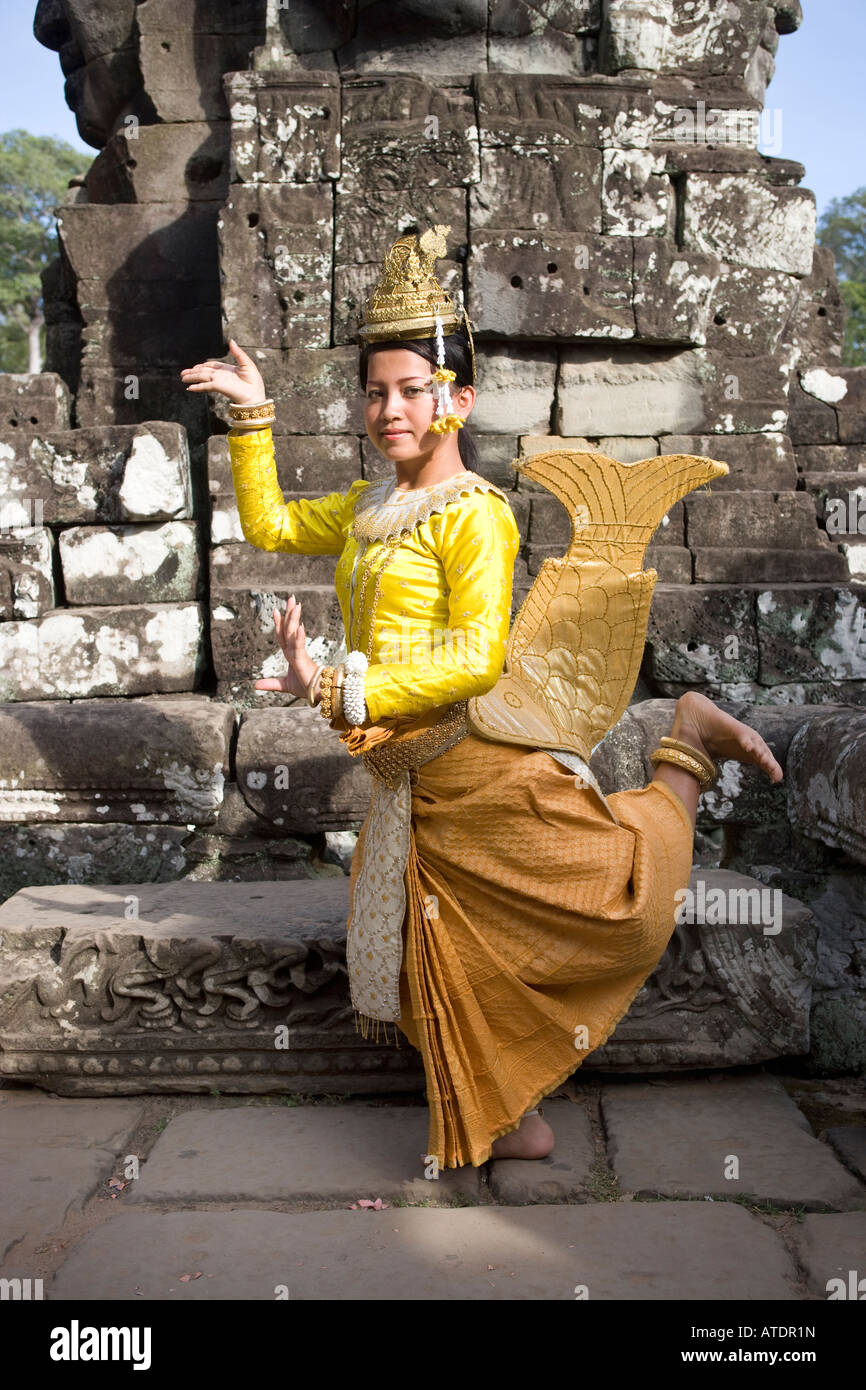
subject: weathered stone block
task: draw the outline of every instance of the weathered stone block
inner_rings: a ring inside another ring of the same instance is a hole
[[[804,445],[796,450],[797,467],[800,472],[807,475],[813,473],[820,474],[866,472],[866,445]],[[808,487],[808,477],[806,483]]]
[[[200,858],[191,852],[195,831],[184,825],[136,825],[80,823],[36,824],[26,821],[18,825],[0,826],[0,901],[4,901],[20,890],[34,884],[105,883],[127,883],[134,878],[141,882],[169,882],[197,872]]]
[[[545,149],[566,144],[603,148],[611,146],[626,148],[647,146],[652,120],[652,99],[650,83],[638,79],[610,79],[600,75],[588,78],[542,75],[512,70],[477,72],[473,78],[482,147],[519,145]]]
[[[336,186],[334,222],[334,258],[337,268],[375,263],[381,272],[382,261],[396,237],[437,224],[451,227],[446,236],[446,254],[437,264],[437,279],[442,270],[456,264],[465,253],[468,234],[465,189],[442,188],[391,190],[370,188],[359,196],[346,193]]]
[[[0,1068],[7,1077],[30,1081],[62,1094],[123,1094],[225,1090],[251,1093],[277,1090],[358,1093],[406,1088],[406,1075],[418,1066],[412,1050],[364,1043],[354,1029],[345,975],[348,880],[342,876],[311,882],[260,884],[254,896],[247,884],[194,883],[63,886],[22,890],[0,908],[4,950],[3,985],[14,992],[17,1007],[5,1015]],[[137,918],[127,917],[130,896],[136,905]],[[81,985],[81,969],[87,970],[88,989]]]
[[[699,347],[696,351],[703,383],[704,407],[707,431],[721,434],[764,432],[778,433],[786,428],[788,408],[788,364],[775,358],[751,357],[731,357]]]
[[[559,74],[592,73],[597,65],[597,34],[601,20],[601,0],[578,0],[557,13],[555,24],[550,21],[546,13],[525,0],[491,0],[488,16],[488,65],[500,72],[516,73]]]
[[[347,77],[342,86],[343,117],[340,180],[340,192],[361,197],[368,189],[459,188],[479,182],[481,177],[478,134],[472,93],[463,85],[434,84],[409,76],[371,76],[356,80]]]
[[[246,352],[253,346],[268,348],[296,347],[327,348],[330,344],[333,222],[333,195],[328,184],[234,185],[221,212],[219,222],[225,337],[244,342]]]
[[[0,624],[0,700],[23,701],[139,694],[193,690],[203,671],[205,659],[203,613],[198,603],[145,603],[127,606],[53,610],[33,620]]]
[[[337,560],[335,556],[259,550],[246,543],[236,544],[230,543],[213,546],[210,553],[212,583],[222,591],[247,589],[252,593],[262,595],[278,595],[281,599],[294,590],[291,586],[297,583],[333,588]],[[314,635],[308,632],[308,648],[315,640]]]
[[[815,198],[811,190],[773,186],[759,179],[694,173],[687,176],[683,216],[684,247],[717,255],[728,263],[807,276],[811,273],[816,223]]]
[[[596,349],[570,348],[561,353],[560,381],[553,423],[555,433],[567,436],[599,437],[623,434],[624,430],[640,436],[668,433],[690,433],[702,427],[705,417],[702,382],[695,353],[629,349],[602,355]]]
[[[742,357],[747,355],[769,356],[775,353],[800,293],[801,282],[795,276],[777,271],[765,271],[746,266],[723,264],[719,280],[712,295],[712,312],[708,324],[706,341],[708,348]]]
[[[186,432],[174,422],[154,420],[136,427],[116,425],[38,434],[31,431],[15,437],[14,443],[0,443],[0,494],[4,498],[6,525],[26,525],[35,519],[50,523],[147,521],[187,519],[192,515],[190,464]]]
[[[647,643],[650,674],[657,679],[698,685],[711,681],[738,681],[758,678],[758,648],[753,596],[748,591],[694,588],[684,591],[658,585],[654,593],[647,634]]]
[[[788,813],[792,823],[801,833],[842,850],[862,864],[866,864],[866,713],[849,710],[844,712],[815,715],[802,726],[792,743],[788,759]]]
[[[472,230],[490,227],[551,233],[565,231],[585,235],[601,232],[601,152],[587,147],[562,144],[539,148],[519,142],[508,148],[497,145],[481,147],[480,178],[469,188],[469,225]]]
[[[602,215],[602,231],[607,235],[637,237],[661,237],[674,233],[675,202],[672,184],[651,149],[604,149],[601,193]]]
[[[632,69],[661,70],[668,41],[672,9],[670,0],[609,0],[605,7],[600,40],[600,64],[603,71],[613,73]]]
[[[840,681],[866,678],[866,594],[859,585],[809,589],[770,589],[758,593],[756,616],[760,656],[760,681],[769,685],[790,681]]]
[[[215,6],[203,11],[197,9],[193,0],[151,0],[148,11],[135,16],[140,35],[138,47],[138,82],[142,83],[158,120],[170,123],[227,117],[222,78],[224,72],[232,73],[247,66],[251,49],[264,38],[264,14],[257,0],[238,0],[229,7]]]
[[[720,263],[716,257],[684,252],[670,241],[659,237],[639,236],[634,241],[634,305],[636,333],[639,338],[701,345],[707,340],[708,325],[720,271]]]
[[[38,374],[0,373],[0,428],[7,438],[9,429],[25,432],[69,429],[70,424],[70,399],[68,387],[55,372],[43,372]]]
[[[632,303],[632,258],[630,242],[620,238],[566,236],[554,234],[531,236],[514,232],[485,230],[472,237],[468,313],[480,332],[490,335],[538,339],[596,337],[624,339],[634,337],[634,311]]]
[[[340,169],[339,143],[341,100],[339,79],[321,72],[300,75],[277,71],[238,71],[225,73],[225,89],[232,122],[231,172],[232,181],[297,184],[338,178]]]
[[[117,527],[72,527],[64,529],[59,536],[59,548],[66,603],[72,606],[134,604],[145,602],[174,602],[195,601],[198,596],[200,571],[195,524],[175,520],[164,524]]]
[[[254,813],[284,833],[353,827],[367,814],[372,790],[372,779],[359,759],[350,757],[336,732],[330,729],[318,711],[300,703],[287,708],[249,711],[242,715],[236,750],[236,782],[242,796]]]
[[[847,386],[847,390],[836,406],[839,423],[839,438],[842,443],[859,444],[866,442],[866,371],[863,367],[843,368],[839,373]]]
[[[71,703],[43,701],[0,704],[0,822],[88,822],[97,814],[102,823],[210,823],[216,818],[230,764],[230,744],[236,719],[232,709],[199,696],[160,696],[131,699],[76,699]]]
[[[847,580],[850,573],[849,564],[840,549],[811,552],[777,547],[766,549],[754,546],[739,549],[706,547],[691,547],[694,558],[694,575],[696,583],[749,583],[762,582],[785,583],[829,583]]]
[[[302,609],[303,620],[314,659],[326,662],[337,651],[344,636],[341,612],[333,584],[316,585],[306,576],[296,582],[290,579],[287,567],[276,592],[253,588],[249,581],[229,585],[219,570],[213,570],[211,587],[211,638],[214,668],[219,680],[232,682],[235,689],[252,691],[255,679],[287,675],[288,665],[277,640],[272,615],[276,603],[283,612],[288,593],[293,592]],[[280,692],[272,692],[272,702],[282,705],[290,698]],[[257,567],[257,554],[253,550],[250,554],[250,568]],[[257,698],[270,692],[254,692]]]
[[[826,537],[822,537],[816,526],[814,507],[809,498],[798,492],[743,492],[718,494],[694,492],[684,499],[689,548],[713,547],[734,549],[739,546],[755,549],[765,548],[791,550],[829,549]]]
[[[826,444],[834,444],[840,439],[836,409],[805,392],[795,379],[790,386],[788,401],[788,432],[795,446]]]
[[[790,328],[801,347],[804,360],[840,364],[846,309],[840,293],[833,252],[829,247],[815,245],[812,273],[799,283],[800,293],[792,314]]]
[[[713,480],[711,492],[715,493],[795,490],[797,485],[797,470],[790,438],[785,434],[762,432],[745,435],[685,435],[663,436],[660,442],[661,453],[683,453],[712,458],[728,464],[729,474]]]
[[[35,526],[7,530],[4,515],[4,509],[0,507],[0,523],[3,529],[0,539],[0,621],[27,619],[39,616],[54,606],[56,600],[52,556],[52,534],[47,528]]]
[[[685,547],[666,543],[658,538],[662,534],[661,529],[647,547],[644,563],[644,569],[655,568],[659,582],[667,584],[690,584],[692,580],[692,571],[693,567],[691,554]]]
[[[453,80],[453,74],[468,75],[486,68],[487,62],[487,41],[484,0],[461,0],[460,5],[405,10],[385,5],[374,5],[358,11],[352,40],[336,51],[340,71],[350,70],[369,74],[411,73],[426,78],[436,77]]]
[[[844,537],[866,537],[866,473],[827,473],[811,472],[804,475],[805,491],[814,501],[818,522],[835,542]]]
[[[478,360],[477,398],[471,417],[474,430],[485,433],[518,432],[542,433],[549,428],[556,375],[556,351],[538,347],[531,351],[512,346],[491,346]]]
[[[185,429],[191,438],[204,440],[211,428],[209,403],[204,393],[189,393],[179,377],[178,370],[132,371],[126,366],[99,366],[87,361],[82,366],[76,402],[76,413],[79,426],[127,425],[167,419]],[[205,340],[222,347],[217,312],[215,309],[214,330]],[[195,360],[201,360],[197,351]]]
[[[181,122],[137,126],[134,139],[124,128],[116,132],[93,161],[85,176],[89,203],[146,203],[174,201],[185,196],[192,201],[222,201],[229,191],[229,121]]]

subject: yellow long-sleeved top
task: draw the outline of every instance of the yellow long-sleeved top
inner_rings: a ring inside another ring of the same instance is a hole
[[[244,538],[263,551],[340,555],[335,580],[349,650],[368,651],[372,598],[386,537],[407,528],[391,560],[385,565],[373,618],[375,625],[364,689],[368,722],[395,715],[414,715],[491,690],[501,674],[510,622],[513,571],[520,535],[505,494],[472,471],[408,494],[395,489],[395,479],[378,482],[357,479],[346,493],[333,492],[316,499],[286,501],[278,483],[271,430],[228,433],[234,485]],[[368,571],[366,612],[358,609]]]

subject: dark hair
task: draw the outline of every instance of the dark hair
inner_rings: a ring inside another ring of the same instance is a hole
[[[391,340],[370,343],[365,340],[361,344],[359,370],[361,389],[366,391],[370,356],[378,350],[395,349],[408,349],[423,357],[435,371],[438,365],[435,336],[427,339]],[[462,333],[452,333],[444,337],[445,367],[456,374],[455,381],[450,384],[453,391],[467,385],[473,385],[472,360],[468,338]],[[479,459],[476,442],[465,425],[457,431],[460,458],[467,469],[477,472]]]

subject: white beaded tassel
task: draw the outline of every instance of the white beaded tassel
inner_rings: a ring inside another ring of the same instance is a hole
[[[452,412],[452,401],[448,382],[440,382],[438,390],[438,403],[435,419],[443,418]],[[445,368],[445,351],[443,327],[440,315],[436,314],[435,319],[436,332],[437,360],[439,368]]]
[[[364,652],[354,649],[348,655],[344,663],[344,675],[342,694],[343,713],[349,725],[362,725],[368,716],[364,693],[364,674],[368,668],[368,660]]]

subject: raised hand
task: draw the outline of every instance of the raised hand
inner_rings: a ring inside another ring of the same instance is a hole
[[[273,614],[278,641],[289,665],[289,672],[284,676],[257,679],[254,685],[255,689],[280,691],[302,698],[306,695],[306,690],[316,670],[317,665],[307,652],[304,626],[300,619],[301,607],[292,594],[287,602],[285,615],[281,615],[275,606]]]
[[[226,363],[213,358],[180,371],[181,378],[187,385],[189,392],[214,391],[225,396],[232,402],[239,405],[249,404],[264,400],[266,395],[263,379],[255,364],[233,339],[229,341],[229,348],[237,363]]]

